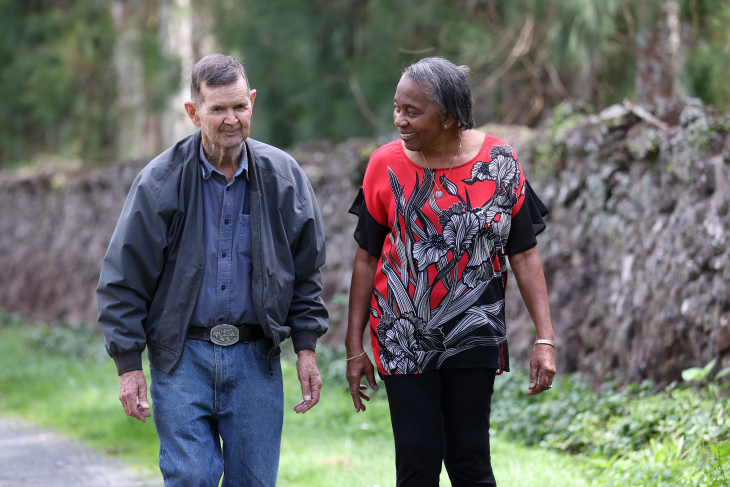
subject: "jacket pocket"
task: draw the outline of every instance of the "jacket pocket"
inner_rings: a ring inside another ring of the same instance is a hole
[[[239,243],[238,241],[239,252],[250,257],[251,257],[252,253],[251,233],[250,220],[250,215],[240,214],[239,217]]]

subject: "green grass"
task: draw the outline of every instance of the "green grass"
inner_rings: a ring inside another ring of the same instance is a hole
[[[395,486],[394,447],[387,401],[382,388],[373,394],[365,412],[355,413],[348,390],[338,381],[327,381],[333,383],[331,387],[325,387],[319,404],[311,411],[298,416],[291,411],[286,411],[279,482],[283,486]],[[582,460],[542,449],[522,447],[495,437],[492,441],[492,462],[500,487],[540,485],[545,486],[587,486],[587,482],[579,476]],[[301,395],[294,366],[291,362],[283,362],[286,402],[289,409]],[[441,477],[441,485],[450,486],[445,468]]]
[[[0,409],[3,415],[19,417],[72,438],[126,461],[137,468],[159,475],[157,468],[158,439],[151,420],[144,424],[125,416],[117,398],[118,382],[112,361],[98,352],[101,336],[81,330],[74,332],[20,324],[4,325],[0,319]],[[286,408],[278,486],[303,486],[395,486],[395,474],[393,443],[386,397],[382,391],[375,394],[366,411],[356,415],[348,392],[341,379],[333,378],[342,367],[341,360],[331,360],[324,348],[321,353],[325,385],[320,403],[305,415],[296,415],[291,409],[301,395],[293,361],[284,360],[283,367]],[[492,443],[492,462],[500,487],[540,485],[545,486],[588,486],[580,474],[584,460],[544,449],[520,446],[495,437]],[[445,470],[442,475],[442,486],[450,485]]]

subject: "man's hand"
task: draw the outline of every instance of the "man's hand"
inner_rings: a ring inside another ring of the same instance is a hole
[[[356,412],[365,411],[366,407],[362,400],[370,401],[370,396],[364,392],[368,387],[360,383],[363,376],[366,377],[367,381],[372,389],[377,391],[378,387],[376,383],[374,372],[374,367],[368,356],[364,354],[347,362],[346,378],[349,384],[353,402]]]
[[[150,408],[147,398],[147,386],[145,377],[142,370],[136,370],[124,373],[120,377],[119,398],[124,408],[125,412],[128,416],[136,418],[144,423],[152,414],[146,410]]]
[[[302,394],[303,400],[294,406],[294,410],[298,413],[304,413],[313,407],[319,402],[322,383],[316,363],[313,350],[302,350],[297,353],[297,361],[296,365],[299,380],[301,384]]]

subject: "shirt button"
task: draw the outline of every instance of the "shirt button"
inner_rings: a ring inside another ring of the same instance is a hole
[[[224,252],[223,254],[222,252],[222,257],[225,258],[227,254]]]
[[[230,186],[227,186],[226,189],[226,191],[229,191],[230,190]]]
[[[225,290],[226,288],[225,284],[224,286],[223,284],[221,287],[221,290]]]
[[[224,224],[228,225],[229,224],[229,220],[227,219],[225,219],[224,222]]]

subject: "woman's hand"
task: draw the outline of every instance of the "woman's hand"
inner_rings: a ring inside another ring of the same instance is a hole
[[[374,374],[374,367],[367,354],[363,355],[347,362],[346,378],[349,384],[351,394],[356,412],[365,411],[366,407],[362,400],[370,401],[370,396],[364,392],[368,387],[359,383],[364,375],[371,388],[376,391],[378,390]]]
[[[534,346],[530,363],[530,379],[531,383],[527,392],[527,396],[539,394],[552,387],[552,383],[556,372],[554,350],[552,346],[545,344],[538,344]]]
[[[363,336],[370,314],[370,306],[374,285],[374,279],[378,258],[370,255],[365,249],[358,247],[355,258],[351,283],[348,319],[348,327],[345,342],[348,357],[357,357],[347,362],[346,378],[349,384],[356,412],[365,411],[367,407],[362,403],[362,399],[369,401],[370,397],[364,392],[368,387],[359,383],[364,375],[372,389],[379,390],[375,381],[373,365],[363,348]]]
[[[535,326],[536,337],[540,339],[554,341],[554,335],[551,323],[546,284],[537,245],[527,251],[509,256],[509,261],[523,299]],[[530,376],[531,382],[526,395],[536,395],[550,388],[556,371],[554,352],[553,346],[545,344],[536,344],[533,349],[530,365]]]

